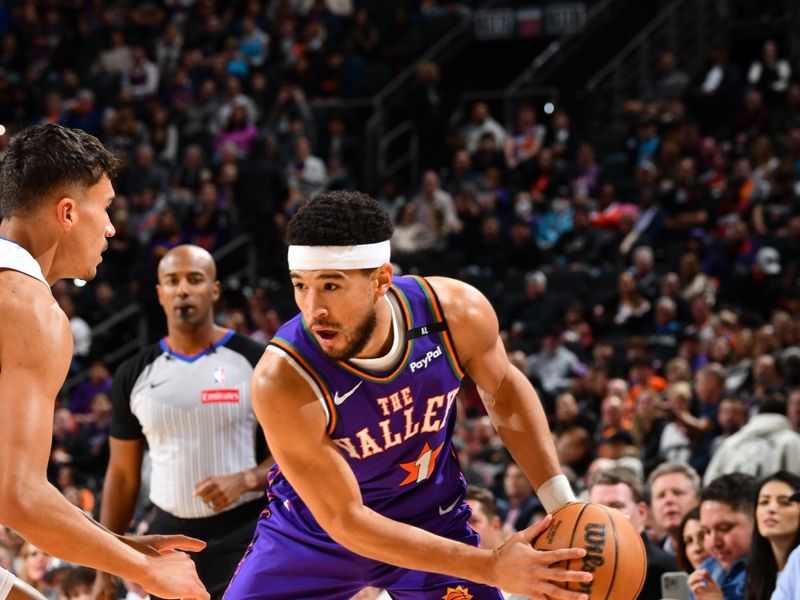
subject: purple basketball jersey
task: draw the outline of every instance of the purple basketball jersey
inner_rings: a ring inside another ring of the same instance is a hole
[[[450,442],[455,420],[455,397],[464,372],[458,360],[437,298],[426,280],[415,277],[395,278],[390,291],[402,311],[405,346],[399,365],[390,373],[365,372],[346,361],[333,361],[323,354],[300,314],[285,324],[271,341],[272,349],[291,361],[320,396],[328,418],[328,433],[348,462],[359,484],[365,505],[387,517],[416,526],[435,534],[475,546],[479,538],[467,523],[471,512],[465,501],[466,485]],[[348,600],[364,586],[386,589],[395,600],[503,600],[498,589],[453,577],[400,568],[358,556],[332,540],[320,526],[276,465],[268,476],[268,504],[257,526],[255,535],[230,584],[224,600],[284,600],[305,599]]]
[[[359,483],[365,505],[390,518],[414,524],[419,516],[451,502],[467,489],[450,442],[455,420],[455,398],[464,372],[459,362],[437,298],[427,281],[416,277],[396,277],[390,290],[402,310],[405,333],[405,348],[400,362],[392,372],[379,374],[361,370],[348,361],[333,361],[324,355],[300,314],[281,327],[271,343],[291,359],[314,383],[325,399],[324,405],[328,416],[328,433],[348,462]],[[270,479],[270,496],[291,504],[297,500],[296,493],[277,469]]]

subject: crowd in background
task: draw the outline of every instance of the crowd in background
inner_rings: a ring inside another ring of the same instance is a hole
[[[450,124],[441,107],[438,67],[423,64],[412,99],[416,122],[441,135],[420,156],[424,172],[418,181],[388,178],[373,192],[394,219],[393,258],[400,272],[455,276],[476,286],[493,302],[511,360],[533,381],[548,414],[559,457],[576,490],[588,495],[596,472],[624,466],[643,484],[662,462],[688,464],[707,485],[719,476],[740,471],[760,478],[780,470],[800,471],[800,64],[769,39],[748,65],[730,62],[725,46],[714,46],[701,72],[683,72],[679,52],[663,50],[654,68],[653,82],[624,105],[629,129],[612,148],[595,142],[596,127],[579,130],[563,106],[546,116],[537,104],[519,103],[508,130],[490,103],[474,102],[464,123]],[[282,286],[281,230],[298,205],[323,189],[358,187],[363,156],[346,117],[316,118],[311,99],[369,96],[410,63],[430,39],[472,8],[469,3],[428,0],[354,5],[344,1],[197,2],[14,2],[0,5],[0,120],[8,129],[0,145],[19,127],[48,120],[92,132],[125,160],[112,213],[116,229],[97,281],[81,288],[62,281],[53,290],[74,327],[76,374],[88,368],[87,378],[64,394],[55,415],[50,479],[78,506],[96,515],[107,460],[112,367],[99,359],[136,332],[121,328],[92,338],[89,330],[132,302],[153,307],[156,262],[170,248],[190,241],[213,252],[242,232],[255,235],[259,280],[223,295],[218,322],[266,342],[292,313],[291,297]],[[455,444],[469,483],[493,490],[505,533],[525,527],[541,510],[532,488],[504,449],[469,381],[462,388]],[[58,564],[4,530],[0,545],[0,567],[16,567],[40,590],[50,589]],[[651,512],[645,527],[655,543],[670,537]],[[147,502],[142,502],[136,519],[147,519]],[[151,332],[159,329],[151,310]]]

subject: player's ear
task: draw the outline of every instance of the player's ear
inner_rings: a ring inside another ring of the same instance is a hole
[[[69,197],[63,197],[58,202],[56,206],[56,215],[58,223],[65,231],[69,231],[78,221],[77,206],[75,200]]]
[[[388,291],[389,287],[391,286],[393,273],[393,267],[391,263],[385,263],[377,268],[374,275],[376,283],[376,292],[380,295],[385,295]]]

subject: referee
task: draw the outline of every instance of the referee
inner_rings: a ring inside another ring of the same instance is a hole
[[[271,458],[258,462],[256,454],[257,422],[250,403],[250,382],[253,370],[265,346],[214,323],[213,305],[221,293],[212,256],[200,247],[184,244],[167,252],[158,265],[157,297],[166,315],[168,336],[122,364],[115,375],[111,393],[113,406],[110,446],[110,460],[104,484],[99,521],[114,532],[124,533],[131,523],[140,486],[143,452],[147,445],[151,458],[150,499],[156,511],[148,533],[182,533],[207,541],[207,548],[193,556],[199,576],[213,599],[221,597],[250,540],[264,503],[262,497]],[[96,584],[96,593],[108,596],[114,586],[108,575]]]

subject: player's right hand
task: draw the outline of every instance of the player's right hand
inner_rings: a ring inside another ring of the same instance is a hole
[[[209,600],[210,596],[197,575],[195,564],[185,552],[176,551],[156,556],[146,556],[148,567],[139,582],[149,594],[167,599],[202,600]]]
[[[163,554],[175,550],[179,550],[189,552],[199,552],[206,548],[207,543],[201,540],[183,535],[177,534],[161,535],[163,534],[148,534],[144,535],[130,535],[120,536],[120,539],[127,544],[131,545],[144,554],[153,555]]]
[[[555,563],[584,557],[586,551],[582,548],[575,548],[546,551],[540,551],[533,548],[532,543],[535,538],[547,529],[553,517],[549,515],[542,520],[515,534],[503,545],[495,551],[495,580],[491,583],[504,591],[528,596],[533,599],[572,600],[588,600],[587,594],[565,590],[558,584],[568,582],[591,582],[592,574],[581,571],[573,571],[551,566]]]

